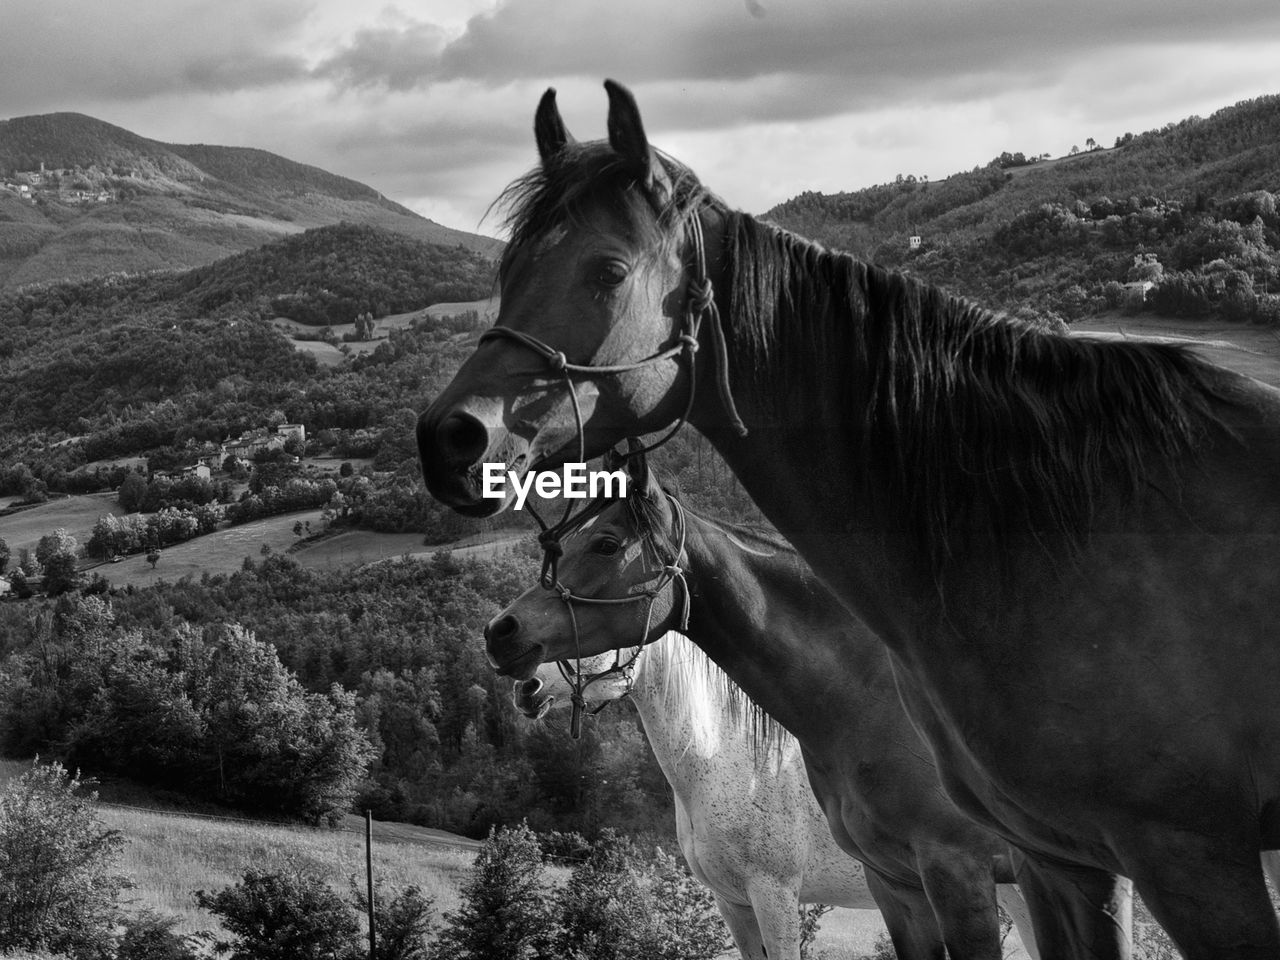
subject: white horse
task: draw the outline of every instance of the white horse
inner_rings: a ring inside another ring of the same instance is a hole
[[[710,889],[742,958],[751,960],[799,960],[799,903],[821,903],[858,909],[876,909],[861,864],[838,847],[812,791],[796,740],[780,726],[762,717],[707,655],[681,634],[672,631],[642,650],[633,663],[631,681],[616,672],[591,683],[583,692],[590,701],[608,701],[630,695],[657,761],[674,791],[679,844],[692,873]],[[572,689],[555,664],[541,665],[535,678],[515,685],[515,705],[529,716],[540,716],[553,701],[568,706]],[[1015,887],[998,886],[999,900],[1023,934],[1024,943],[1032,943],[1030,917]],[[580,667],[583,677],[601,673],[634,654],[635,650],[583,658]]]

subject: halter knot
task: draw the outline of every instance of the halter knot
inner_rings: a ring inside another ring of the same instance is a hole
[[[554,372],[558,373],[562,373],[566,370],[568,363],[566,355],[560,351],[554,351],[547,359],[549,365]]]
[[[699,348],[699,342],[695,334],[687,333],[681,333],[678,339],[686,350],[691,354],[695,354]]]
[[[714,299],[714,289],[709,279],[705,277],[690,280],[688,294],[690,306],[697,312],[704,312],[712,306]]]

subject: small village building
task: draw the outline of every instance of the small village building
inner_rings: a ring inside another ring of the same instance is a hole
[[[295,438],[301,443],[306,443],[306,434],[305,425],[301,424],[282,423],[277,426],[276,430],[278,435],[283,435],[286,439]]]
[[[1145,304],[1149,294],[1155,285],[1153,281],[1146,280],[1128,282],[1124,284],[1124,295],[1126,303],[1135,304]]]
[[[908,244],[909,250],[917,250],[921,247],[922,241],[922,237],[918,235],[912,235],[908,237]]]

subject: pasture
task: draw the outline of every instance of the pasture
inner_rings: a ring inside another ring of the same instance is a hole
[[[15,557],[21,548],[34,550],[40,538],[58,528],[65,528],[82,546],[87,540],[98,517],[110,513],[119,514],[123,512],[113,492],[59,498],[0,517],[0,538],[4,539]]]
[[[294,523],[310,521],[317,530],[322,524],[319,510],[309,510],[266,518],[237,526],[225,527],[213,533],[164,548],[154,570],[142,554],[132,555],[117,563],[103,563],[93,567],[92,571],[102,575],[115,587],[145,587],[161,580],[174,581],[188,575],[198,580],[202,574],[229,574],[240,568],[245,557],[260,559],[265,546],[274,553],[284,553],[299,540],[292,530]]]
[[[302,566],[311,569],[327,569],[396,559],[403,557],[428,557],[443,549],[449,550],[459,559],[486,559],[508,553],[518,544],[532,541],[531,534],[494,531],[463,539],[452,544],[438,545],[425,545],[421,533],[387,534],[358,529],[344,531],[314,542],[302,544],[291,554]]]
[[[1143,314],[1136,316],[1111,315],[1093,318],[1071,325],[1072,332],[1078,334],[1100,334],[1113,338],[1135,337],[1150,338],[1166,338],[1197,341],[1194,350],[1206,359],[1280,388],[1280,331],[1265,327],[1242,324],[1228,324],[1208,319],[1172,318]]]
[[[297,865],[320,872],[337,892],[347,892],[352,877],[364,880],[364,820],[350,815],[337,830],[327,830],[104,804],[97,811],[105,827],[119,831],[128,839],[119,868],[136,883],[126,895],[130,912],[150,911],[180,917],[179,931],[192,932],[217,926],[213,917],[198,908],[193,900],[195,890],[215,891],[236,881],[246,868]],[[393,888],[416,885],[435,900],[437,914],[458,909],[460,890],[479,844],[466,838],[412,825],[374,822],[374,875]],[[881,928],[877,914],[867,911],[837,910],[823,918],[817,944],[833,958],[856,956],[855,950],[869,950]],[[0,784],[29,768],[26,762],[0,759]],[[569,876],[565,868],[550,868],[549,877],[557,884]],[[726,952],[724,960],[737,956]]]
[[[336,324],[329,327],[348,350],[346,354],[336,345],[319,340],[305,339],[316,335],[321,328],[303,324],[287,318],[277,317],[272,320],[274,326],[293,340],[295,349],[309,353],[323,366],[333,367],[342,363],[347,354],[355,356],[371,353],[387,336],[389,331],[409,327],[416,320],[426,317],[436,318],[454,316],[470,311],[476,311],[485,324],[492,323],[497,317],[498,299],[493,297],[482,300],[434,304],[419,310],[377,318],[376,323],[376,336],[370,341],[341,341],[342,336],[355,332],[355,323]]]

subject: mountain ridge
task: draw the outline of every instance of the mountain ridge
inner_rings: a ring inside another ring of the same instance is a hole
[[[491,257],[502,247],[498,240],[440,225],[389,199],[367,184],[257,148],[161,142],[79,112],[60,112],[0,120],[0,289],[115,273],[183,269],[198,266],[305,229],[345,222],[379,227],[433,243],[462,247]]]

